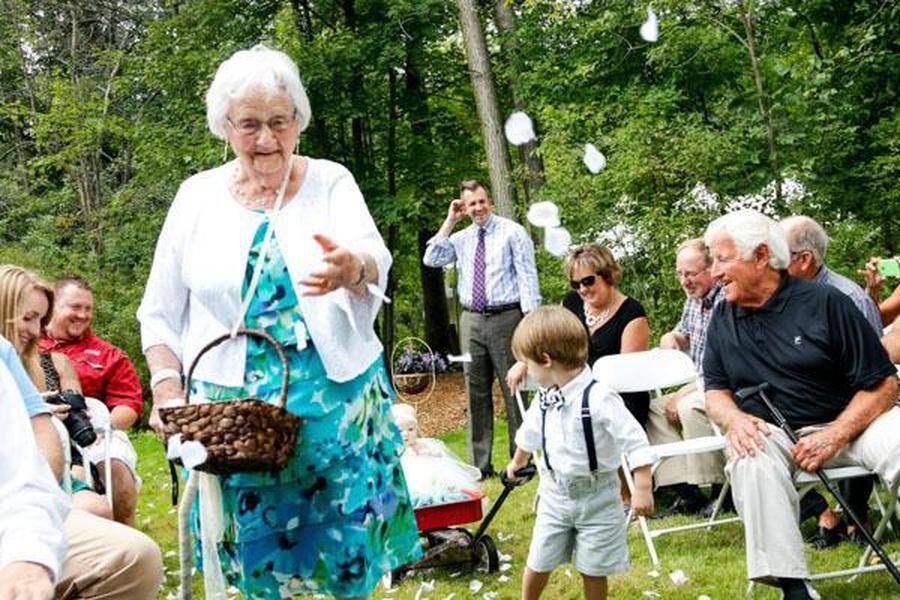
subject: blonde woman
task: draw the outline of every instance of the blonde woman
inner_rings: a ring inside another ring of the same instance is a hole
[[[81,393],[81,386],[74,368],[64,355],[53,353],[42,357],[38,344],[43,327],[49,322],[54,298],[53,288],[35,274],[21,267],[13,265],[0,265],[0,333],[13,344],[21,361],[34,385],[46,397],[61,390],[71,390]],[[105,518],[112,518],[111,508],[107,502],[80,479],[80,467],[76,467],[73,476],[73,507],[83,509]],[[65,404],[48,404],[56,417],[64,421],[68,418],[69,406]]]

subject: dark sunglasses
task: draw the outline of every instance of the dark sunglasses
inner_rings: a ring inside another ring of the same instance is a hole
[[[570,285],[572,289],[577,291],[583,286],[588,287],[593,286],[596,281],[596,278],[602,274],[598,273],[595,275],[590,275],[583,278],[579,280],[570,280]]]

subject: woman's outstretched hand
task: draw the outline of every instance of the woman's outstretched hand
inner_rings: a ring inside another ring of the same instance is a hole
[[[300,279],[299,283],[309,288],[302,294],[312,296],[320,296],[340,288],[347,288],[354,289],[366,283],[363,260],[348,249],[337,246],[330,238],[317,233],[314,238],[323,251],[322,268]]]

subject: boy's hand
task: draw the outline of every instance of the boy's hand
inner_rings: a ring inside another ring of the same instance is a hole
[[[653,495],[650,489],[636,489],[631,498],[631,508],[634,514],[641,516],[650,516],[654,511],[654,500]]]
[[[511,460],[506,469],[506,476],[509,481],[514,481],[518,479],[516,472],[520,469],[527,465],[527,462],[521,463],[515,460]]]

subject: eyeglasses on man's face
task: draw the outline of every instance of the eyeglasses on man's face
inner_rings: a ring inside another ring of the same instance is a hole
[[[291,116],[280,115],[272,118],[265,122],[253,118],[240,119],[235,122],[230,117],[226,117],[227,122],[235,131],[241,135],[249,137],[258,135],[262,131],[263,127],[268,127],[271,132],[275,134],[283,133],[292,127],[296,120],[297,114],[295,110]]]
[[[709,270],[708,268],[693,271],[681,270],[676,270],[675,273],[677,279],[682,280],[692,280],[696,278]]]
[[[578,291],[582,286],[586,287],[590,287],[594,285],[596,281],[597,277],[602,274],[598,273],[596,274],[587,276],[578,280],[570,280],[570,285],[573,290]]]

